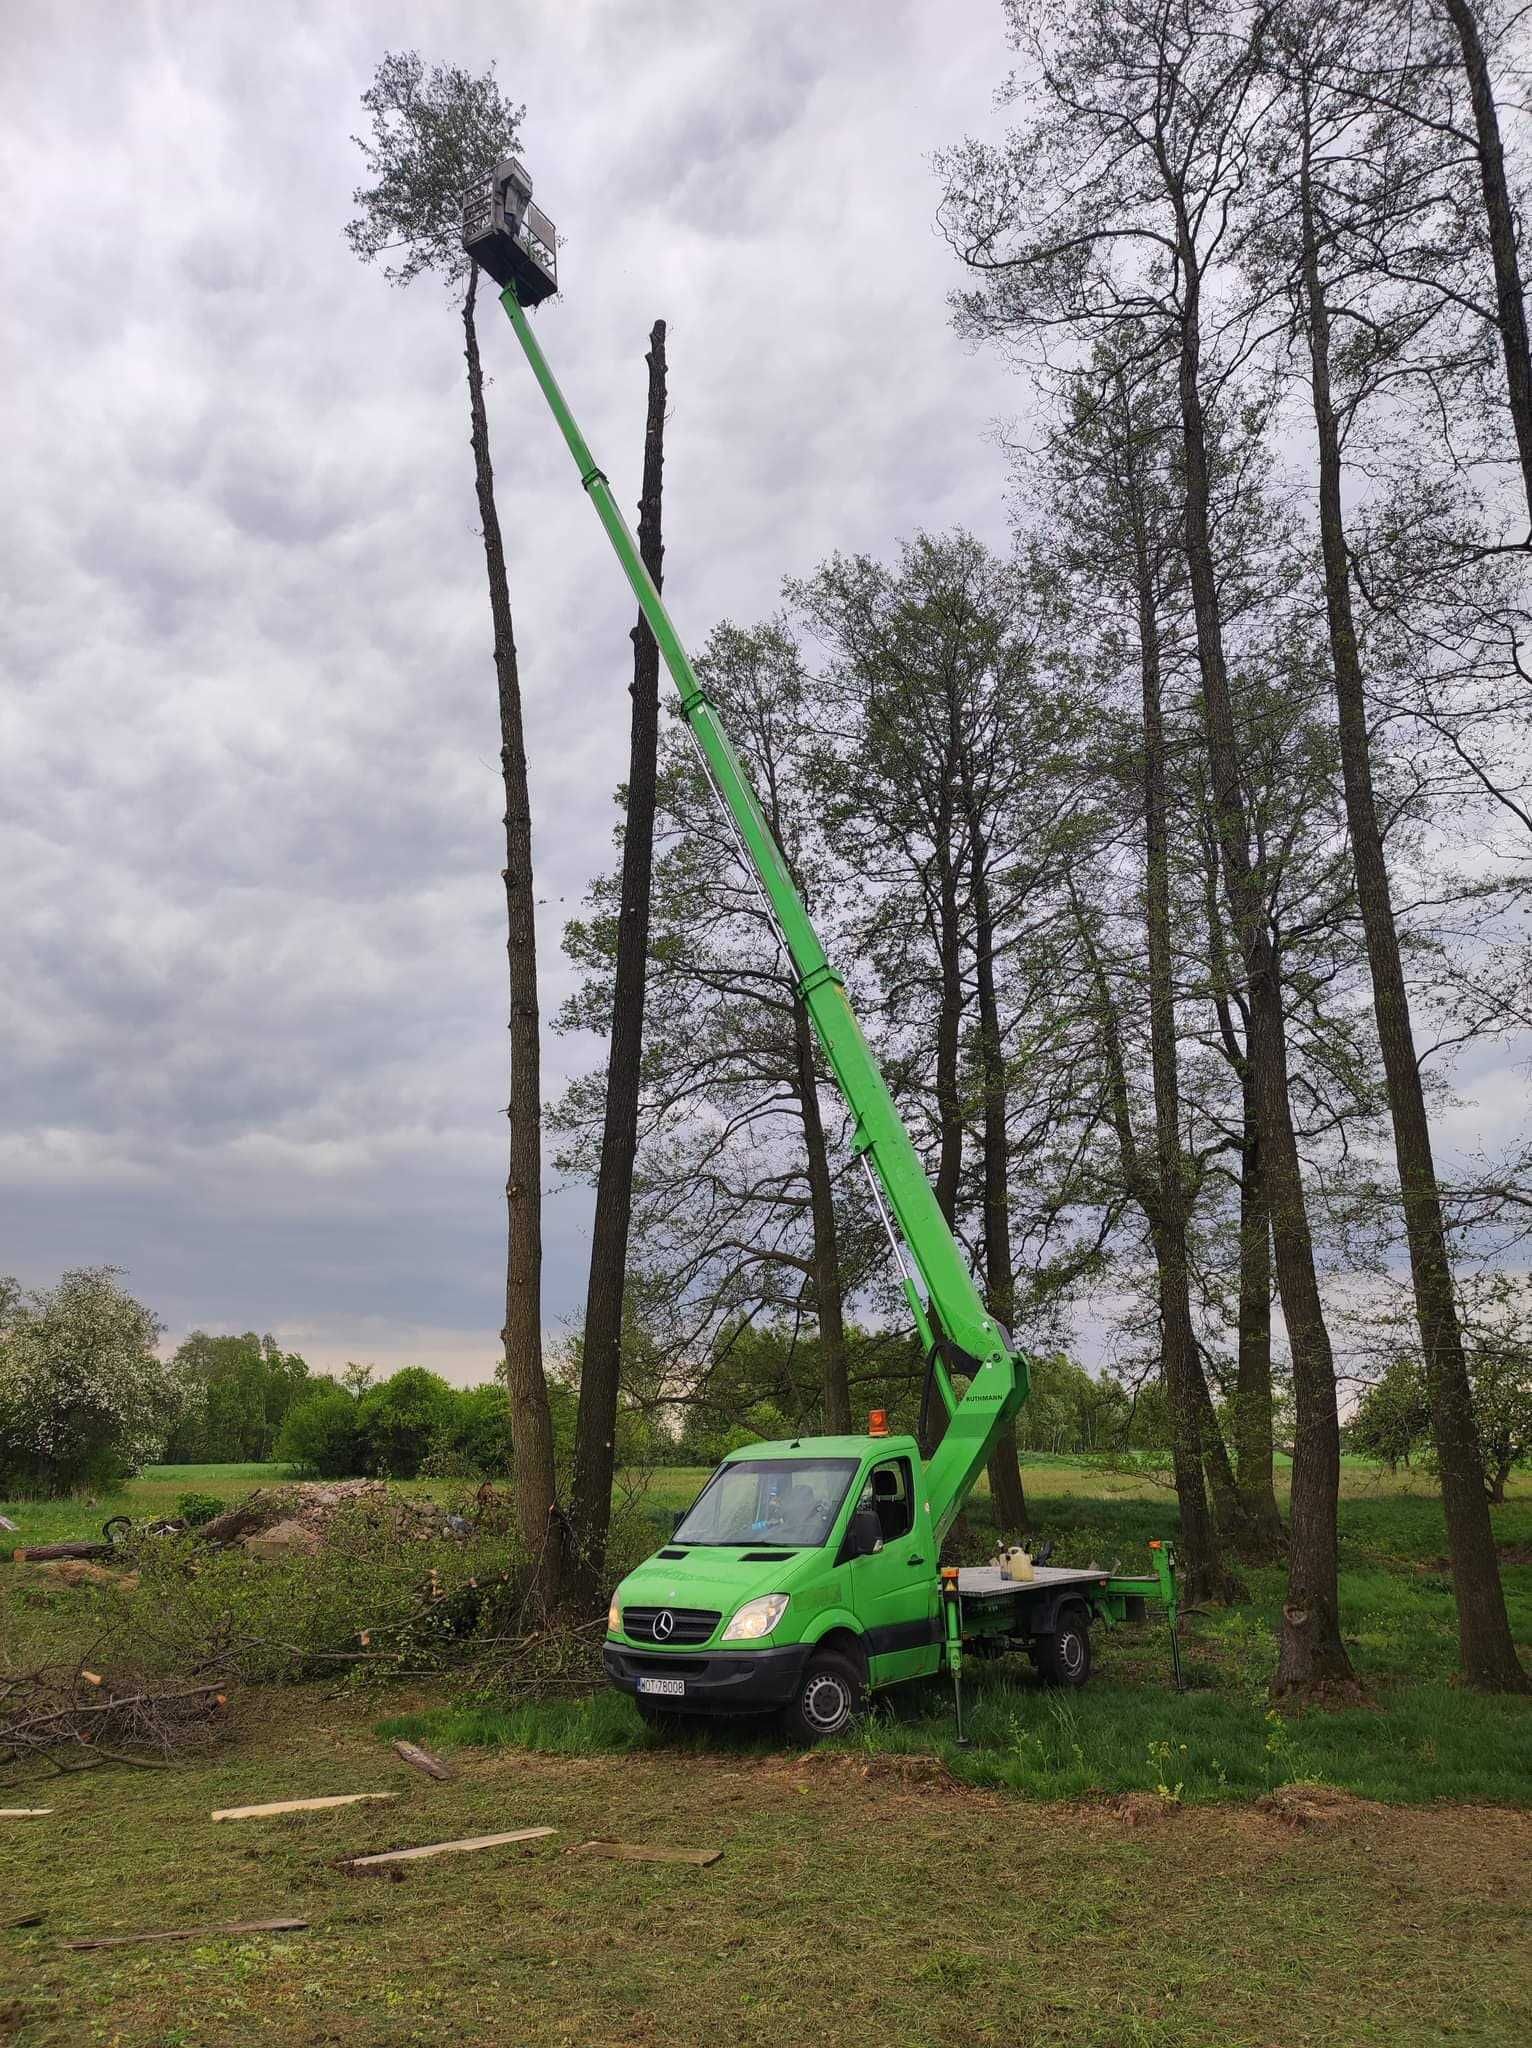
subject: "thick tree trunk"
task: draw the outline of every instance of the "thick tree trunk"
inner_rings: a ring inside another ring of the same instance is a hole
[[[1236,1380],[1232,1428],[1237,1479],[1253,1562],[1275,1562],[1285,1548],[1286,1536],[1275,1492],[1271,1344],[1270,1223],[1261,1168],[1258,1128],[1247,1068],[1242,1080],[1243,1126],[1241,1158]]]
[[[659,653],[652,633],[641,613],[631,633],[634,651],[630,753],[624,826],[621,896],[604,1121],[593,1221],[570,1513],[576,1548],[574,1594],[582,1606],[595,1609],[600,1603],[613,1484],[627,1254],[638,1119],[650,904],[658,726]],[[645,439],[638,530],[640,554],[657,588],[663,583],[662,519],[663,448],[666,396],[665,321],[656,320],[651,330]]]
[[[1470,1384],[1455,1301],[1442,1210],[1372,779],[1365,690],[1352,610],[1342,502],[1342,459],[1331,385],[1329,310],[1320,264],[1306,125],[1300,184],[1313,403],[1318,444],[1320,533],[1347,815],[1388,1093],[1418,1322],[1431,1408],[1458,1614],[1461,1666],[1470,1684],[1487,1689],[1525,1691],[1529,1681],[1518,1660],[1506,1612],[1488,1506]],[[1454,18],[1468,9],[1450,0]]]
[[[852,1426],[844,1328],[844,1310],[833,1187],[820,1108],[812,1026],[805,1006],[795,994],[793,1001],[798,1092],[803,1128],[813,1236],[813,1298],[820,1345],[823,1428],[828,1433],[847,1433]]]
[[[493,623],[505,803],[506,867],[503,872],[507,907],[511,1058],[506,1311],[503,1338],[512,1420],[514,1494],[519,1533],[533,1567],[532,1589],[546,1601],[561,1597],[564,1565],[563,1527],[557,1510],[551,1418],[541,1351],[541,1211],[540,1054],[530,807],[518,671],[504,550],[496,505],[474,313],[478,268],[472,264],[463,311],[475,474]]]
[[[1015,1294],[1011,1255],[1008,1180],[1008,1112],[1006,1072],[994,967],[995,937],[984,846],[972,786],[965,776],[971,856],[980,1041],[983,1082],[982,1161],[986,1298],[990,1315],[1014,1335]],[[1027,1507],[1013,1423],[1004,1426],[987,1461],[991,1506],[1001,1536],[1019,1537],[1027,1528]]]
[[[1178,230],[1185,291],[1178,367],[1186,498],[1185,544],[1206,718],[1215,823],[1247,986],[1250,1023],[1247,1049],[1264,1152],[1279,1289],[1292,1352],[1297,1414],[1288,1585],[1273,1689],[1280,1694],[1307,1691],[1351,1680],[1351,1666],[1339,1631],[1337,1534],[1340,1438],[1333,1356],[1320,1297],[1288,1089],[1286,1031],[1278,968],[1267,920],[1262,881],[1253,865],[1232,699],[1224,657],[1215,564],[1211,545],[1207,440],[1200,390],[1199,278],[1196,251],[1177,197]]]
[[[1529,516],[1532,521],[1532,361],[1513,210],[1493,88],[1479,24],[1471,0],[1441,0],[1457,34],[1475,118],[1481,183],[1496,286],[1497,313],[1509,402]]]

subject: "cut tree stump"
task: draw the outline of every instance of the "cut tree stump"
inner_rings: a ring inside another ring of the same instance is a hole
[[[724,1851],[720,1849],[686,1849],[625,1843],[595,1839],[574,1846],[569,1853],[603,1857],[615,1860],[645,1861],[706,1867],[720,1860]]]
[[[347,1867],[356,1870],[427,1858],[449,1853],[467,1853],[497,1846],[542,1838],[557,1833],[553,1827],[536,1827],[472,1838],[465,1838],[347,1859]]]
[[[133,1944],[231,1937],[259,1933],[304,1930],[310,1925],[306,1919],[270,1919],[175,1930],[163,1930],[123,1936],[101,1937],[71,1941],[64,1945],[73,1951],[87,1951]]]
[[[393,1744],[394,1750],[402,1759],[434,1779],[443,1782],[450,1781],[454,1775],[451,1769],[440,1759],[418,1745],[402,1740],[396,1740]]]
[[[397,1795],[390,1791],[378,1791],[289,1800],[213,1811],[210,1818],[215,1822],[249,1819],[336,1808],[362,1802],[393,1800]]]

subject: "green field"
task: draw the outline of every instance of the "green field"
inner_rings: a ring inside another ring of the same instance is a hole
[[[1148,1625],[1099,1637],[1097,1675],[1081,1695],[1047,1692],[1018,1658],[973,1671],[970,1749],[956,1748],[948,1693],[937,1683],[887,1696],[852,1740],[804,1760],[759,1727],[654,1736],[615,1694],[465,1697],[453,1674],[361,1688],[352,1679],[238,1693],[219,1749],[170,1771],[99,1770],[21,1786],[5,1803],[54,1805],[46,1819],[4,1822],[4,1876],[0,1925],[0,2038],[27,2048],[100,2041],[126,2048],[513,2041],[519,2044],[854,2043],[1283,2048],[1295,2043],[1519,2043],[1531,2029],[1532,1704],[1460,1691],[1441,1510],[1426,1477],[1347,1465],[1341,1516],[1343,1624],[1367,1703],[1334,1711],[1273,1715],[1265,1699],[1282,1573],[1250,1573],[1250,1604],[1187,1617],[1187,1692],[1172,1690],[1164,1630]],[[1027,1462],[1034,1523],[1068,1558],[1128,1561],[1174,1524],[1173,1498],[1148,1479],[1061,1459]],[[37,1595],[24,1565],[0,1574],[0,1667],[100,1640],[134,1613],[115,1589]],[[5,1505],[24,1543],[91,1534],[107,1512],[162,1515],[189,1489],[232,1499],[280,1475],[259,1467],[153,1468],[108,1502]],[[560,1830],[549,1842],[409,1866],[397,1885],[345,1874],[344,1854],[542,1823]],[[70,1954],[68,1937],[282,1915],[308,1916],[310,1929],[286,1937]],[[1532,1474],[1493,1515],[1517,1634],[1532,1651]],[[394,1789],[397,1804],[237,1826],[210,1825],[214,1806],[354,1789]],[[703,1475],[673,1467],[622,1479],[629,1541],[654,1540]],[[568,1857],[587,1836],[726,1849],[707,1870]],[[399,1765],[390,1738],[426,1739],[454,1759],[456,1782],[436,1787]],[[989,1542],[982,1500],[972,1510],[975,1551]],[[410,1488],[456,1499],[461,1481]]]
[[[659,2048],[696,2042],[751,2048],[967,2048],[1358,2048],[1525,2042],[1532,2024],[1532,1959],[1524,1934],[1532,1893],[1532,1817],[1482,1808],[1314,1804],[1182,1808],[1155,1800],[1034,1803],[953,1783],[938,1766],[852,1755],[800,1757],[732,1749],[573,1759],[500,1750],[457,1752],[455,1782],[432,1785],[395,1759],[364,1702],[279,1691],[246,1704],[225,1755],[169,1773],[96,1772],[45,1788],[52,1816],[7,1825],[3,1917],[38,1923],[0,1932],[0,2034],[15,2048],[205,2048],[515,2044],[515,2048]],[[559,1832],[534,1844],[404,1865],[397,1883],[346,1873],[344,1856],[541,1824]],[[307,1918],[308,1930],[274,1937],[70,1953],[69,1938],[279,1916]],[[393,1790],[394,1804],[214,1826],[217,1806],[354,1790]],[[724,1850],[712,1868],[601,1861],[567,1853],[588,1838]]]

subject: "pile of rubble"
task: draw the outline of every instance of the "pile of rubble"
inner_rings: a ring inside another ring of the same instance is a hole
[[[197,1533],[206,1542],[238,1545],[255,1556],[271,1557],[314,1552],[324,1546],[337,1515],[362,1518],[387,1527],[399,1540],[424,1542],[446,1538],[466,1539],[473,1527],[461,1514],[451,1513],[429,1500],[401,1495],[377,1479],[298,1483],[258,1489],[237,1507],[203,1525]]]

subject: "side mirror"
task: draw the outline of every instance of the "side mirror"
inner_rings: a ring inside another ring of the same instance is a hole
[[[882,1527],[876,1511],[871,1506],[857,1509],[853,1515],[848,1529],[844,1554],[851,1559],[873,1555],[883,1547]]]
[[[672,1532],[678,1531],[690,1511],[686,1508],[674,1510],[672,1514]]]

